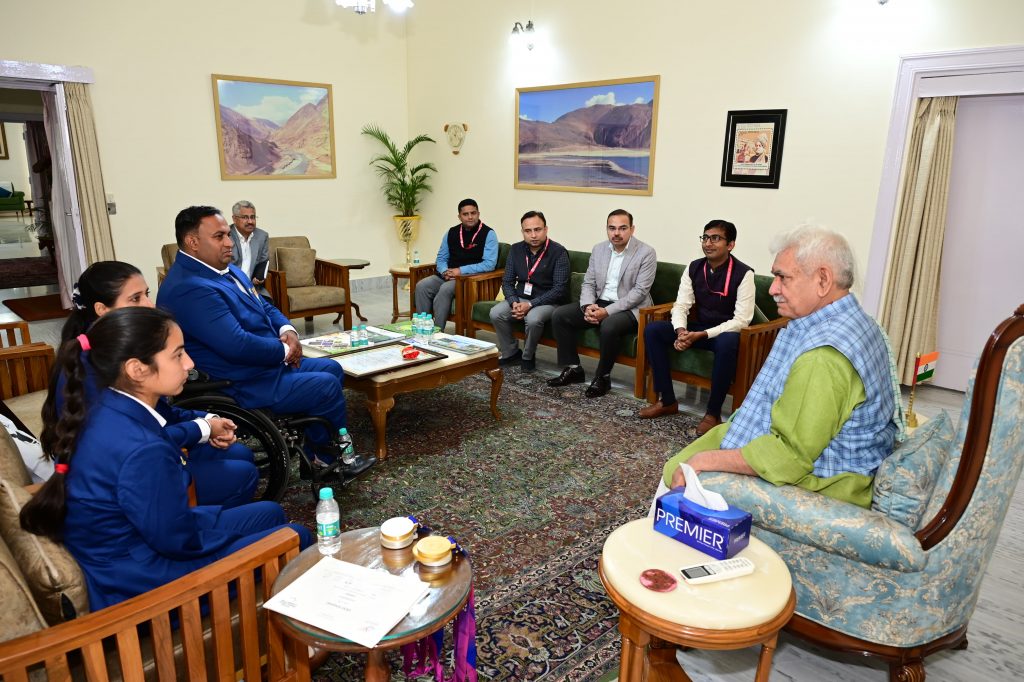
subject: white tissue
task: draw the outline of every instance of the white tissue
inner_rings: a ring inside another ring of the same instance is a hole
[[[701,485],[697,474],[693,467],[685,463],[680,463],[680,467],[683,472],[686,484],[684,492],[684,497],[694,503],[716,511],[723,511],[728,509],[728,504],[724,499],[721,494],[707,490]]]

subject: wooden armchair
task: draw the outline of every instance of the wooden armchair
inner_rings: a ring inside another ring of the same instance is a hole
[[[344,328],[352,328],[352,309],[349,267],[317,258],[306,237],[271,237],[268,242],[270,258],[268,274],[265,286],[275,305],[287,319],[303,318],[311,321],[314,315],[335,313],[339,316],[334,321],[344,318]],[[308,252],[307,258],[299,259],[296,254],[300,251]],[[281,249],[287,250],[283,255]]]
[[[449,319],[455,324],[455,334],[467,336],[472,303],[478,300],[488,300],[494,297],[501,288],[501,282],[509,245],[499,243],[498,269],[473,275],[459,275],[455,281],[455,295]],[[436,262],[416,265],[410,265],[410,291],[414,294],[417,282],[436,274]],[[486,294],[492,290],[485,283],[496,281],[493,297]],[[483,299],[478,297],[483,294]]]
[[[162,680],[191,679],[301,681],[310,679],[308,652],[304,644],[284,639],[280,630],[257,605],[270,596],[271,585],[285,564],[299,555],[298,536],[291,530],[283,529],[210,565],[159,588],[116,605],[8,642],[0,643],[0,676],[6,682],[19,682],[37,678],[37,671],[44,671],[49,680],[86,678],[90,680],[158,678]],[[208,608],[211,637],[205,642],[203,610]],[[237,606],[237,615],[232,613],[232,592]]]
[[[727,392],[733,396],[732,411],[738,409],[769,354],[778,334],[788,324],[788,319],[777,316],[777,310],[773,304],[769,305],[765,299],[771,278],[764,276],[755,276],[758,293],[757,309],[753,324],[741,330],[735,379]],[[650,379],[651,374],[647,360],[644,336],[646,326],[655,321],[671,319],[671,309],[675,303],[666,303],[640,309],[636,373],[636,383],[638,395],[646,395],[648,402],[653,403],[657,400],[653,390],[653,383]],[[674,380],[708,389],[710,385],[712,354],[708,351],[692,349],[681,355],[670,374]]]
[[[6,399],[48,388],[50,374],[55,358],[55,351],[51,346],[40,342],[31,342],[28,324],[24,322],[10,322],[0,324],[0,373],[0,399]]]

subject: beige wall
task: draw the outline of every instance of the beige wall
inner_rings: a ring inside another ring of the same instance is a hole
[[[28,175],[28,165],[26,147],[23,139],[24,131],[24,124],[7,122],[4,125],[9,155],[8,159],[0,160],[0,180],[13,182],[16,191],[25,192],[25,198],[32,198]],[[16,214],[7,213],[4,217],[10,217]]]
[[[91,87],[106,191],[114,195],[119,212],[110,218],[118,257],[142,267],[153,286],[160,244],[172,242],[175,212],[190,204],[209,203],[228,211],[233,202],[244,197],[256,203],[261,225],[274,234],[306,234],[323,257],[363,256],[373,261],[374,274],[386,273],[388,263],[399,260],[402,251],[394,237],[388,210],[376,192],[376,181],[365,164],[374,148],[358,131],[365,122],[377,121],[398,136],[405,136],[407,125],[405,23],[386,10],[373,17],[357,17],[327,1],[229,0],[158,3],[109,0],[75,3],[58,0],[36,0],[5,5],[4,18],[8,25],[34,28],[4,32],[0,59],[87,66],[95,71],[96,84]],[[211,73],[332,83],[338,178],[328,180],[221,181],[212,100]]]
[[[526,209],[543,209],[553,229],[551,236],[572,248],[585,249],[603,237],[605,215],[620,205],[635,214],[639,237],[655,246],[662,260],[685,261],[701,256],[696,238],[708,218],[732,219],[740,230],[736,254],[764,273],[771,266],[767,246],[770,235],[811,218],[847,233],[857,253],[863,273],[869,246],[895,81],[900,55],[1024,42],[1024,3],[1017,0],[892,0],[883,7],[874,0],[779,0],[769,3],[731,1],[694,3],[665,0],[625,3],[615,0],[565,0],[555,3],[527,3],[448,0],[418,3],[408,22],[410,131],[439,134],[444,121],[466,121],[471,128],[461,154],[443,156],[435,195],[426,206],[431,234],[420,238],[425,250],[434,250],[443,226],[454,224],[456,201],[473,195],[503,240],[516,239],[517,219]],[[513,167],[515,87],[661,74],[661,95],[653,198],[513,189]],[[788,118],[780,190],[724,188],[719,185],[727,110],[787,108]],[[528,56],[511,49],[507,39],[513,22],[532,18],[545,37]]]

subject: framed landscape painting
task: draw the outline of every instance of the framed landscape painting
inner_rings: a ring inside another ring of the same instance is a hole
[[[515,188],[642,195],[652,195],[660,76],[641,77],[516,89]]]
[[[721,186],[775,188],[779,186],[787,110],[728,111]]]
[[[324,84],[230,76],[214,74],[212,78],[221,174],[223,180],[268,179],[336,178],[331,84]]]
[[[4,124],[3,122],[0,122],[0,160],[4,160],[9,159],[9,151],[8,149]]]

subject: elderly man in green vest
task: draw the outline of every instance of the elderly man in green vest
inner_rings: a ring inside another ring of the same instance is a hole
[[[776,238],[771,248],[777,254],[771,270],[775,278],[770,290],[778,305],[780,314],[792,320],[780,334],[741,408],[725,423],[714,428],[665,463],[664,482],[674,487],[685,484],[679,464],[686,461],[697,471],[723,471],[760,477],[776,485],[791,484],[865,507],[871,504],[873,476],[882,460],[892,452],[895,436],[903,425],[899,412],[898,387],[888,343],[879,325],[865,313],[852,293],[854,262],[849,244],[840,234],[808,225]]]

